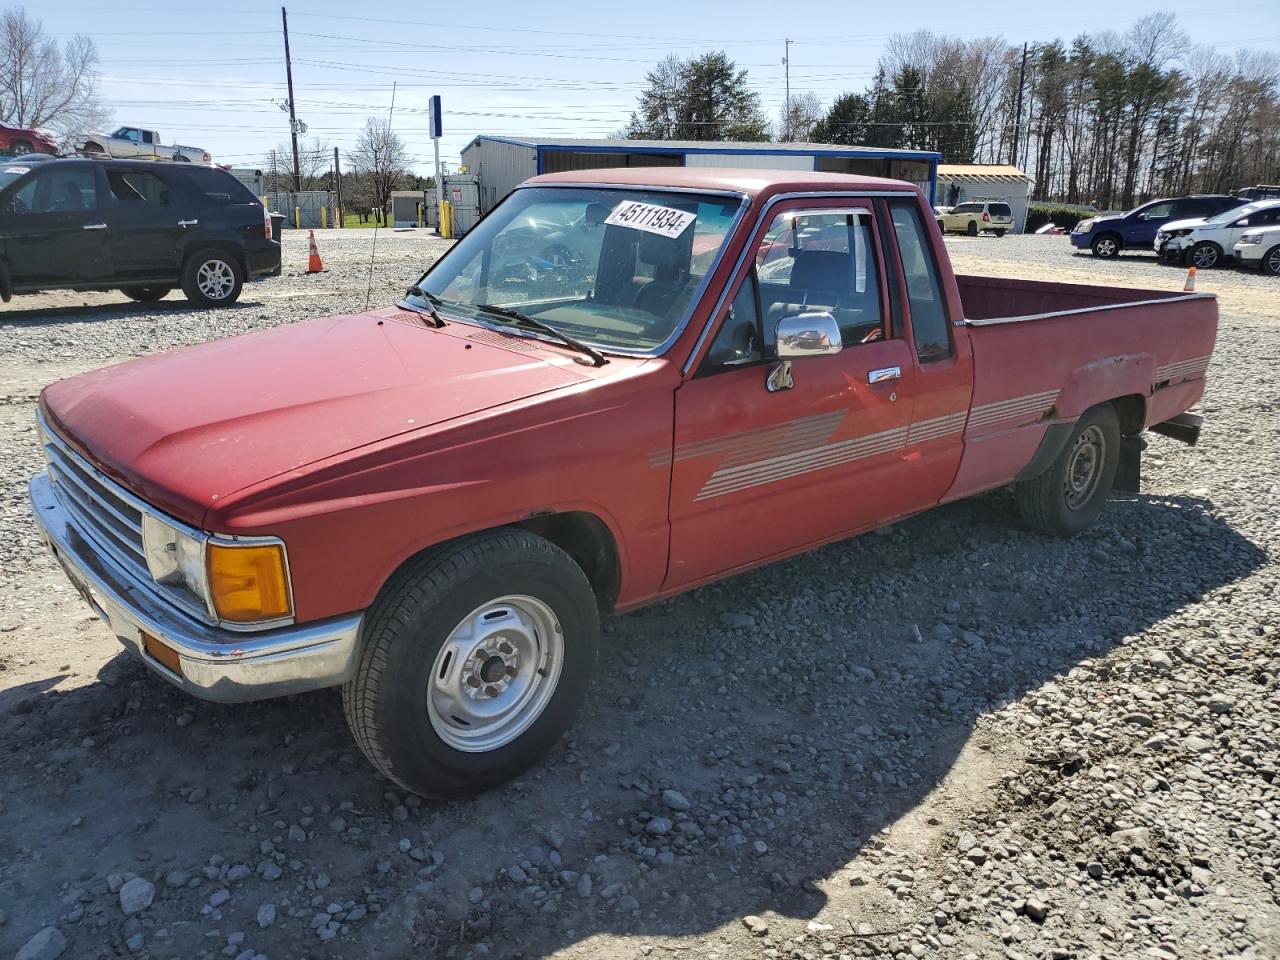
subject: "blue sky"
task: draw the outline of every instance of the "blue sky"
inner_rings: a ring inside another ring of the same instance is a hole
[[[446,123],[441,156],[456,165],[460,149],[476,134],[605,136],[625,124],[647,69],[670,51],[686,55],[722,48],[748,73],[769,114],[776,117],[784,101],[783,38],[792,37],[792,92],[814,91],[826,104],[842,92],[865,88],[887,35],[924,28],[960,36],[1000,35],[1015,43],[1125,28],[1143,14],[1169,8],[1166,2],[1095,0],[1029,4],[1022,0],[856,4],[845,0],[814,0],[804,5],[744,0],[730,4],[644,0],[643,4],[570,0],[544,5],[503,0],[448,5],[387,1],[366,5],[313,0],[288,4],[297,111],[313,136],[347,150],[369,114],[387,115],[396,83],[394,123],[420,172],[430,172],[432,144],[427,134],[426,102],[434,92],[443,96]],[[82,32],[96,39],[101,56],[102,91],[116,122],[159,129],[165,140],[209,148],[217,161],[260,167],[271,147],[288,140],[288,118],[274,102],[286,99],[279,3],[228,0],[229,6],[199,2],[101,4],[40,0],[27,10],[59,38]],[[1226,5],[1178,12],[1179,25],[1196,41],[1229,53],[1242,46],[1280,51],[1280,1],[1226,0]]]

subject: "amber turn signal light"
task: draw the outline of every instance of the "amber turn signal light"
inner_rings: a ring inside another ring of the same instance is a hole
[[[228,621],[246,623],[287,617],[292,613],[283,547],[277,544],[232,546],[212,542],[208,544],[207,561],[210,591],[217,616]]]
[[[163,643],[149,633],[142,631],[141,635],[146,653],[169,670],[179,676],[183,675],[180,658],[176,650]]]

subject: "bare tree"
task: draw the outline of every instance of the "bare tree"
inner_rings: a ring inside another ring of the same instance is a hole
[[[299,140],[299,163],[302,181],[301,190],[313,190],[332,189],[333,153],[333,144],[318,138]],[[287,169],[291,185],[292,179],[291,159],[292,155],[292,145],[287,142],[281,142],[275,149],[276,163],[282,169]],[[270,165],[270,154],[266,161]]]
[[[369,117],[349,157],[353,169],[368,185],[373,203],[379,208],[385,208],[391,194],[407,177],[408,157],[403,143],[388,121]]]
[[[780,116],[777,133],[780,140],[789,133],[792,142],[808,142],[812,136],[814,128],[823,117],[824,113],[821,101],[813,91],[808,91],[792,96],[789,111],[785,106]]]
[[[15,127],[49,127],[64,140],[69,140],[73,134],[104,121],[107,114],[97,95],[99,57],[94,42],[80,33],[59,46],[55,39],[46,35],[42,23],[30,18],[23,7],[14,7],[0,15],[0,121]]]

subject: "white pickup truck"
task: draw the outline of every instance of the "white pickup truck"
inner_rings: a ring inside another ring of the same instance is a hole
[[[122,126],[110,134],[91,132],[75,146],[79,153],[102,155],[116,159],[130,159],[141,158],[185,162],[208,163],[212,160],[208,151],[198,147],[162,144],[157,131],[127,126]]]

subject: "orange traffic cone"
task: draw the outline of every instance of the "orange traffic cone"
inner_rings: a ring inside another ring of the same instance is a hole
[[[320,273],[325,271],[318,249],[313,229],[309,233],[309,261],[307,271],[308,274]]]
[[[1197,268],[1195,266],[1190,266],[1184,286],[1184,292],[1194,292],[1196,279]]]

